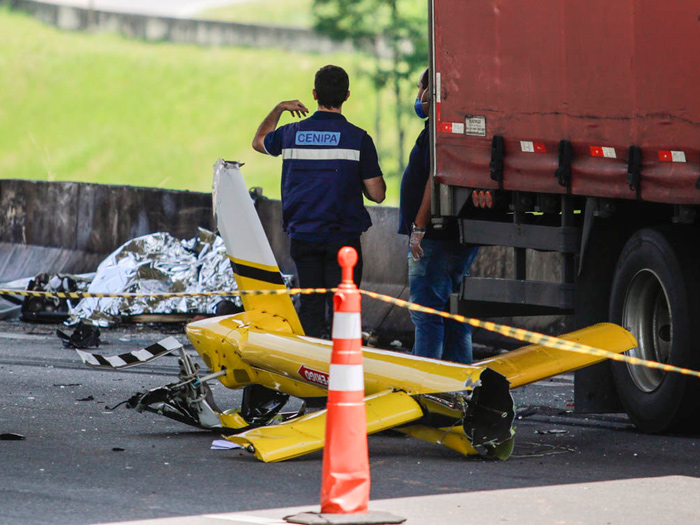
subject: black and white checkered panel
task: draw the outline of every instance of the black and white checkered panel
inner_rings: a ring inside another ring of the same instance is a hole
[[[109,357],[83,351],[76,349],[77,352],[84,364],[96,368],[110,369],[112,370],[123,369],[146,363],[183,347],[174,337],[168,337],[144,349],[135,350],[131,352]]]

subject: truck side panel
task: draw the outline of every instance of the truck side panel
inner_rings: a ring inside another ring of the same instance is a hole
[[[677,0],[668,3],[652,0],[496,0],[484,1],[434,0],[433,30],[437,95],[435,113],[436,180],[444,184],[484,189],[499,188],[489,172],[494,134],[505,138],[503,190],[567,193],[554,174],[559,164],[560,140],[572,142],[572,194],[682,204],[700,204],[700,189],[695,187],[700,175],[700,5],[695,0]],[[628,152],[631,145],[641,148],[641,189],[639,193],[628,185]]]

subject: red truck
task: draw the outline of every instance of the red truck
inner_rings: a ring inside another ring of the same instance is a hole
[[[694,336],[694,323],[700,323],[700,81],[700,4],[695,0],[658,1],[654,0],[429,0],[433,103],[431,124],[434,224],[458,220],[462,242],[514,248],[513,278],[467,278],[453,302],[453,310],[476,317],[560,314],[572,314],[579,326],[609,319],[630,329],[640,342],[634,356],[700,370],[700,338]],[[578,371],[575,383],[576,410],[599,411],[612,410],[618,398],[636,426],[647,432],[697,429],[700,421],[700,380],[618,362]],[[527,250],[561,253],[561,276],[556,282],[527,280]]]

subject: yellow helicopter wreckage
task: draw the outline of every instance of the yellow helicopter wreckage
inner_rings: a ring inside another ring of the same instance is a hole
[[[332,343],[305,336],[289,294],[241,295],[245,312],[188,323],[186,334],[211,373],[201,376],[199,367],[172,336],[147,349],[109,358],[79,351],[82,360],[90,366],[117,369],[144,363],[173,351],[180,351],[180,381],[132,397],[127,405],[140,411],[155,412],[200,428],[220,431],[227,439],[242,446],[265,462],[283,461],[324,448],[326,410],[281,417],[279,413],[291,396],[322,405],[327,395]],[[507,459],[513,449],[515,407],[509,390],[598,362],[605,358],[537,345],[531,345],[494,357],[465,365],[365,347],[363,365],[368,435],[391,428],[425,441],[441,444],[464,455],[477,454]],[[286,290],[284,282],[237,163],[219,160],[215,166],[213,197],[216,222],[226,246],[239,290]],[[568,340],[619,354],[638,346],[633,336],[621,327],[604,322],[560,337]],[[244,389],[241,408],[223,411],[216,406],[206,382],[217,379],[229,389]]]

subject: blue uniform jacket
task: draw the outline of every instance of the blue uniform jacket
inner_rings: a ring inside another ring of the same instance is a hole
[[[339,113],[319,111],[308,118],[279,128],[265,137],[265,148],[270,155],[283,157],[282,184],[283,228],[293,238],[308,238],[308,234],[321,234],[328,241],[328,234],[339,237],[359,235],[371,226],[371,220],[363,202],[363,179],[381,176],[374,144],[366,131],[350,123]]]

